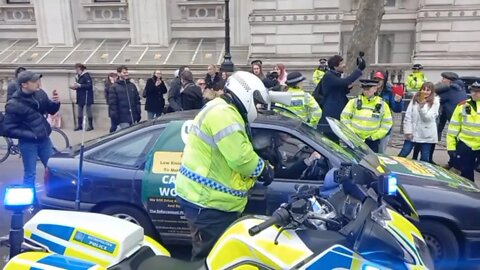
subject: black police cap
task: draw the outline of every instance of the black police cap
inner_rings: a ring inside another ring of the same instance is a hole
[[[360,80],[361,86],[363,88],[370,88],[376,86],[378,86],[379,82],[379,80],[367,79],[362,79],[364,80]]]

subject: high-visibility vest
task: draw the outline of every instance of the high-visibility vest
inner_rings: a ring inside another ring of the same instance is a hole
[[[417,72],[415,73],[411,73],[407,78],[406,83],[407,91],[410,92],[415,92],[419,91],[425,81],[427,81],[427,79],[424,74],[423,72]]]
[[[308,93],[297,87],[289,87],[288,92],[292,94],[291,101],[290,105],[288,106],[281,104],[277,104],[278,107],[283,107],[287,109],[302,119],[302,121],[312,126],[312,127],[316,127],[322,115],[322,110],[314,98]]]
[[[460,103],[456,107],[453,113],[448,127],[447,140],[447,148],[450,152],[456,150],[458,140],[462,141],[466,145],[475,151],[480,149],[480,101],[473,101],[472,99],[468,99],[468,100]]]
[[[375,96],[369,99],[363,95],[350,100],[349,101],[342,112],[340,120],[362,139],[365,140],[370,137],[374,141],[384,138],[388,133],[392,126],[393,122],[391,111],[387,103],[379,96]]]
[[[181,166],[177,175],[175,183],[177,195],[183,199],[204,208],[209,208],[229,212],[243,212],[247,202],[247,192],[255,183],[255,178],[260,175],[265,165],[263,160],[256,154],[246,132],[245,122],[236,108],[221,98],[216,98],[208,103],[193,120],[193,124],[189,129]]]
[[[320,69],[316,69],[313,74],[312,80],[315,85],[319,85],[318,84],[322,79],[325,74],[325,71]]]

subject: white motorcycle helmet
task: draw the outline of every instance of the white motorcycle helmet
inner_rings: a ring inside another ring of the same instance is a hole
[[[238,108],[241,112],[243,108],[246,113],[248,122],[251,123],[257,118],[257,111],[255,102],[264,104],[268,104],[270,100],[268,91],[261,80],[255,75],[251,73],[243,71],[239,71],[232,74],[227,80],[225,87],[226,93],[231,92],[234,96],[234,103],[242,103],[240,104],[235,104],[238,106],[244,106],[242,108]]]

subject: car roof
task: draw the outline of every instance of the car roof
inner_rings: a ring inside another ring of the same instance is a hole
[[[279,126],[287,127],[291,129],[295,129],[299,128],[303,123],[299,120],[282,115],[273,111],[260,110],[257,119],[253,122],[259,124],[265,124]],[[162,124],[167,123],[173,121],[185,121],[193,119],[197,114],[200,110],[189,110],[187,111],[183,111],[165,114],[158,118],[154,120],[154,123]]]

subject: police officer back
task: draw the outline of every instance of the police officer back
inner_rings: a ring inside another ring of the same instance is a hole
[[[448,127],[447,140],[447,149],[452,161],[452,165],[461,171],[460,175],[474,182],[474,172],[476,159],[480,159],[480,77],[471,87],[471,98],[458,104],[453,113]]]
[[[253,122],[257,116],[254,97],[258,98],[260,102],[268,102],[268,92],[259,78],[251,73],[239,71],[228,78],[224,90],[224,96],[212,100],[198,113],[189,129],[183,154],[182,164],[177,175],[175,184],[179,202],[187,220],[192,234],[192,260],[197,260],[205,258],[225,229],[233,223],[244,209],[247,203],[247,193],[254,185],[257,177],[267,185],[273,180],[273,168],[256,154],[250,140],[249,123]]]
[[[363,92],[360,96],[349,101],[342,112],[341,117],[341,121],[347,125],[350,129],[366,142],[366,143],[374,152],[378,153],[380,140],[387,135],[393,124],[391,112],[388,104],[379,96],[375,95],[378,89],[379,84],[379,80],[360,80]]]

